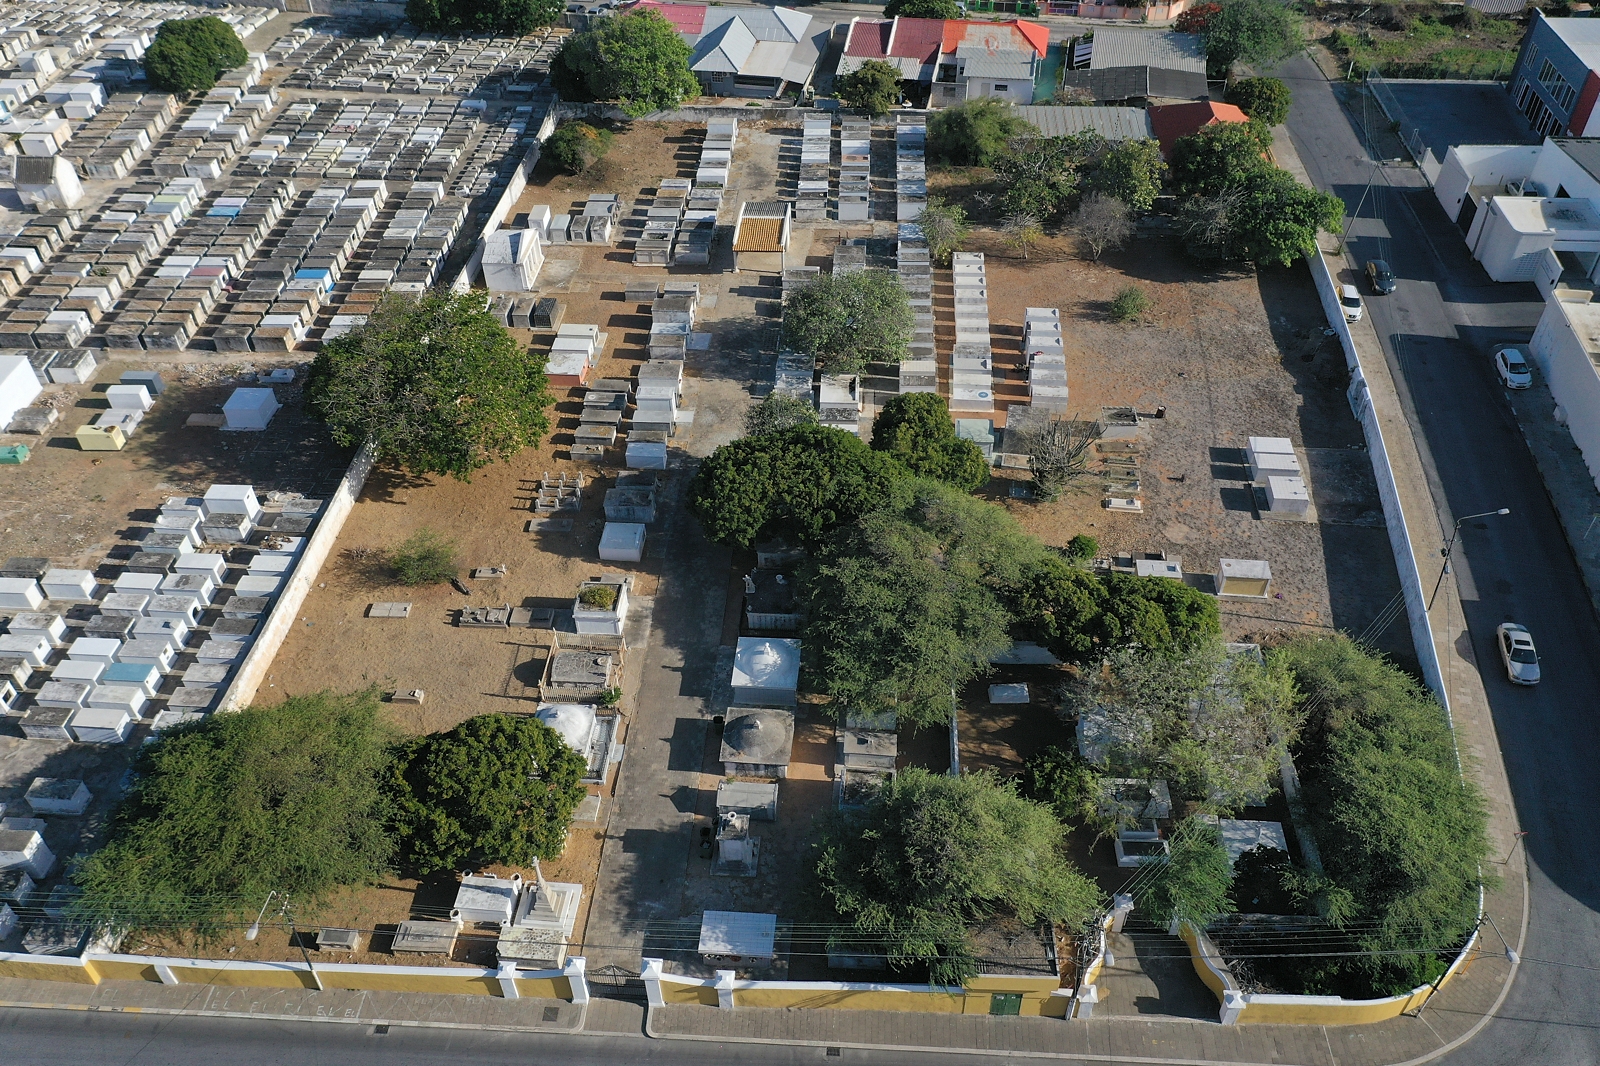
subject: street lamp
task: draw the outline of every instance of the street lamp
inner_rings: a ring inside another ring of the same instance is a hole
[[[1510,514],[1510,508],[1501,508],[1497,510],[1468,515],[1456,520],[1453,527],[1451,535],[1447,544],[1441,551],[1444,562],[1438,579],[1428,602],[1427,610],[1431,610],[1445,574],[1449,573],[1454,543],[1458,537],[1460,528],[1463,523],[1472,519],[1491,516],[1504,516]]]
[[[256,919],[248,928],[245,934],[245,939],[252,942],[256,940],[260,933],[262,920],[266,909],[278,894],[277,890],[271,890],[268,895]]]

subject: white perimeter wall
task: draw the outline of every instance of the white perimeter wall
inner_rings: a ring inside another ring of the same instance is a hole
[[[1600,331],[1600,306],[1584,303],[1568,303],[1552,299],[1547,304],[1530,345],[1530,355],[1547,383],[1556,402],[1563,410],[1568,427],[1596,484],[1600,489],[1600,375],[1579,338],[1580,334]]]

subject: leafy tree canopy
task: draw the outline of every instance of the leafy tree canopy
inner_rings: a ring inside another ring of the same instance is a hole
[[[273,890],[307,904],[336,886],[376,879],[392,856],[381,784],[391,736],[380,723],[378,694],[371,690],[348,696],[321,694],[291,698],[278,705],[210,716],[200,722],[171,730],[138,752],[130,789],[114,821],[107,844],[78,863],[72,877],[84,890],[76,911],[115,930],[189,931],[213,935],[253,914]]]
[[[1158,142],[1146,138],[1122,142],[1106,151],[1098,160],[1088,180],[1088,188],[1119,200],[1131,210],[1137,212],[1149,211],[1160,192],[1167,167],[1161,156]]]
[[[740,439],[719,448],[702,463],[689,487],[688,503],[712,540],[746,549],[775,536],[810,546],[818,544],[839,525],[853,522],[884,502],[906,473],[892,457],[872,450],[853,434],[819,425],[807,424]]]
[[[891,454],[915,475],[950,484],[966,492],[987,484],[991,474],[989,462],[974,442],[957,438],[946,400],[934,393],[908,393],[889,399],[874,421],[871,448]]]
[[[1175,798],[1181,794],[1224,812],[1239,808],[1251,798],[1270,793],[1278,770],[1280,749],[1296,735],[1300,718],[1294,704],[1296,693],[1284,666],[1260,664],[1247,655],[1231,653],[1214,637],[1178,652],[1131,647],[1111,651],[1100,665],[1088,667],[1067,690],[1066,710],[1080,720],[1092,716],[1110,767],[1121,776],[1168,779]]]
[[[429,32],[466,35],[524,36],[559,21],[564,9],[563,0],[407,0],[406,11],[408,21]]]
[[[857,70],[835,77],[834,90],[839,100],[848,108],[864,110],[875,116],[884,115],[901,101],[901,72],[895,65],[881,60],[866,60]],[[931,2],[951,3],[951,0],[931,0]]]
[[[399,749],[390,783],[403,841],[402,865],[420,875],[491,863],[527,867],[537,858],[550,859],[561,855],[572,814],[586,794],[581,781],[587,770],[584,758],[572,750],[554,730],[530,715],[486,714],[470,718],[450,731],[410,739]]]
[[[1074,750],[1050,744],[1027,759],[1019,779],[1020,791],[1026,798],[1049,805],[1063,824],[1069,827],[1080,825],[1096,826],[1100,821],[1100,809],[1104,791],[1104,781],[1098,770]]]
[[[1101,897],[1098,888],[1062,855],[1062,827],[1046,806],[1022,799],[1008,786],[986,773],[949,777],[910,767],[891,779],[861,812],[832,812],[821,819],[814,845],[818,883],[824,902],[851,928],[849,949],[862,953],[878,943],[895,968],[925,965],[932,983],[955,985],[978,971],[968,937],[968,928],[993,916],[1013,916],[1026,923],[1049,919],[1075,929],[1089,919]]]
[[[936,112],[929,118],[927,146],[930,161],[958,166],[991,166],[1003,154],[1011,138],[1038,133],[1037,128],[1016,115],[1011,105],[993,97],[981,97]]]
[[[465,480],[477,469],[537,444],[549,427],[547,411],[552,402],[544,372],[545,357],[523,351],[503,325],[489,313],[482,293],[456,296],[436,289],[416,298],[388,294],[365,324],[326,343],[314,361],[305,387],[309,407],[328,423],[336,442],[348,446],[372,441],[379,455],[394,460],[415,473],[446,474]]]
[[[1190,7],[1177,17],[1173,25],[1174,32],[1190,34],[1199,34],[1204,32],[1211,17],[1221,10],[1221,4],[1216,2],[1206,2]]]
[[[747,436],[755,436],[783,431],[801,425],[815,425],[819,423],[818,413],[810,401],[788,393],[772,392],[765,397],[762,402],[749,410],[744,421]]]
[[[1437,949],[1461,940],[1476,922],[1477,895],[1488,850],[1486,803],[1477,785],[1461,776],[1450,726],[1437,700],[1413,678],[1343,637],[1299,638],[1273,651],[1272,659],[1290,671],[1310,713],[1295,755],[1324,868],[1333,885],[1318,909],[1338,912],[1363,955],[1329,961],[1307,977],[1312,986],[1365,997],[1396,994],[1434,979],[1443,967]]]
[[[685,99],[699,96],[701,86],[687,63],[691,52],[670,21],[654,11],[639,9],[599,20],[593,28],[569,36],[552,62],[551,81],[564,99],[615,101],[627,115],[635,117],[676,107]]]
[[[950,20],[962,18],[962,13],[954,0],[891,0],[884,8],[884,18],[900,17]]]
[[[964,209],[956,205],[944,203],[939,197],[930,197],[916,221],[928,248],[930,258],[938,265],[949,265],[955,252],[960,250],[963,243],[970,234],[970,229]]]
[[[585,122],[576,121],[562,124],[543,144],[542,157],[549,160],[553,166],[569,174],[580,174],[600,160],[610,149],[613,137],[610,132]]]
[[[1278,126],[1287,119],[1293,95],[1284,81],[1270,77],[1253,77],[1236,80],[1228,87],[1225,98],[1227,102],[1239,107],[1252,119],[1270,127]]]
[[[161,24],[153,41],[143,57],[143,65],[150,85],[163,91],[183,93],[207,91],[214,86],[219,74],[248,62],[248,54],[241,40],[228,24],[212,15],[197,18],[168,20]]]
[[[1197,817],[1189,817],[1174,828],[1168,843],[1169,852],[1161,867],[1137,899],[1139,911],[1150,921],[1164,925],[1174,917],[1188,920],[1203,927],[1212,917],[1234,910],[1230,894],[1233,876],[1218,826]]]
[[[1260,172],[1273,166],[1265,156],[1273,137],[1263,123],[1219,122],[1206,126],[1192,135],[1180,138],[1173,144],[1171,165],[1174,189],[1181,195],[1215,196],[1230,187],[1240,185]]]
[[[914,317],[907,292],[895,274],[880,268],[841,274],[822,274],[786,299],[783,306],[782,335],[785,344],[816,359],[827,372],[854,374],[870,362],[898,362],[906,356],[913,333]]]
[[[1288,266],[1314,248],[1319,230],[1337,234],[1342,232],[1344,205],[1336,196],[1302,185],[1288,172],[1275,168],[1263,168],[1213,197],[1197,198],[1184,205],[1179,214],[1179,228],[1198,255]]]
[[[1237,62],[1267,67],[1305,47],[1302,15],[1282,0],[1223,0],[1220,10],[1207,19],[1203,35],[1209,66],[1215,71],[1224,71]]]

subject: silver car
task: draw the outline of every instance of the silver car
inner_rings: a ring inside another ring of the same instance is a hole
[[[1529,631],[1522,625],[1508,622],[1497,626],[1497,641],[1508,678],[1514,684],[1532,686],[1540,682],[1540,670],[1539,659]]]

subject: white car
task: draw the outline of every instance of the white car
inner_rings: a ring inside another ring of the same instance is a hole
[[[1364,306],[1357,288],[1352,285],[1344,285],[1341,289],[1340,301],[1346,320],[1352,322],[1361,320],[1364,315]]]
[[[1505,387],[1515,390],[1528,389],[1531,384],[1531,372],[1524,349],[1517,346],[1501,346],[1494,351],[1494,363],[1497,374]]]
[[[1502,659],[1509,679],[1513,684],[1531,686],[1540,682],[1540,670],[1539,659],[1529,631],[1522,625],[1508,622],[1497,626],[1497,641]]]

